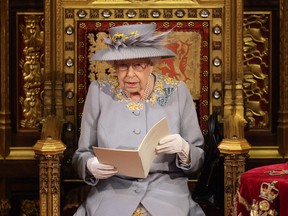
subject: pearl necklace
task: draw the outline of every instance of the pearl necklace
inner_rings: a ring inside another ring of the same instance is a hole
[[[146,100],[148,99],[152,92],[153,86],[153,82],[151,82],[151,80],[154,81],[154,77],[150,72],[149,78],[148,76],[148,81],[145,88],[143,95],[140,100]]]

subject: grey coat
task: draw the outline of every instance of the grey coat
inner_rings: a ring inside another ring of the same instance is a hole
[[[159,74],[154,74],[156,78],[154,91],[148,101],[133,103],[123,96],[116,80],[98,81],[93,81],[89,88],[86,99],[81,124],[81,133],[78,148],[74,154],[72,163],[81,178],[88,184],[94,186],[85,201],[78,209],[75,215],[100,216],[131,216],[139,204],[141,202],[148,211],[154,216],[199,216],[204,214],[201,208],[191,198],[187,184],[187,174],[198,172],[204,162],[203,137],[198,122],[193,100],[185,83]],[[94,156],[91,146],[96,146],[112,148],[137,148],[143,138],[149,129],[163,117],[167,118],[170,131],[181,135],[190,145],[191,166],[187,167],[180,166],[177,154],[167,154],[159,155],[153,162],[148,177],[144,179],[135,179],[117,175],[104,180],[96,179],[87,172],[86,164],[88,159]]]

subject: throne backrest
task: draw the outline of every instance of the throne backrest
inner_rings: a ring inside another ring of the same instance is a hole
[[[176,58],[163,61],[156,67],[158,73],[162,73],[186,82],[194,99],[201,129],[205,136],[208,132],[208,116],[214,111],[222,112],[222,82],[224,50],[224,39],[225,31],[231,27],[224,28],[224,15],[226,0],[220,0],[146,0],[80,0],[76,1],[57,0],[45,2],[45,52],[44,115],[55,111],[56,115],[61,116],[66,122],[63,132],[63,142],[67,145],[62,162],[61,173],[63,183],[61,191],[70,198],[75,197],[81,198],[81,196],[69,196],[69,189],[75,188],[74,175],[71,169],[71,158],[77,146],[81,118],[88,87],[92,80],[112,75],[110,71],[110,65],[104,62],[90,62],[89,58],[95,52],[104,47],[103,37],[107,36],[107,30],[112,26],[136,23],[155,23],[159,32],[174,28],[167,38],[169,43],[168,47],[178,54]],[[50,99],[53,94],[53,100]]]
[[[47,53],[46,58],[55,60],[55,71],[59,72],[55,78],[55,106],[56,114],[63,114],[66,121],[66,128],[64,128],[64,142],[67,146],[65,158],[69,164],[73,153],[77,147],[81,118],[88,87],[92,80],[114,75],[108,62],[89,62],[91,55],[106,46],[103,42],[103,38],[107,36],[107,29],[113,26],[126,25],[137,23],[156,23],[158,33],[174,28],[167,38],[167,47],[177,53],[176,58],[161,61],[155,68],[156,71],[186,82],[193,97],[198,115],[200,126],[204,135],[208,134],[208,116],[214,111],[222,112],[222,73],[223,43],[224,9],[225,1],[214,0],[209,2],[200,0],[182,1],[141,1],[140,5],[138,1],[113,0],[91,1],[85,0],[74,2],[70,1],[58,0],[56,6],[56,15],[55,22],[59,31],[55,31],[56,37],[55,41],[46,42]],[[56,49],[54,57],[49,51],[50,43],[55,43]],[[44,86],[46,93],[49,94],[49,86]],[[66,97],[60,97],[64,90]],[[52,19],[47,14],[44,19]],[[60,86],[64,86],[63,90]]]
[[[103,38],[108,37],[107,30],[110,26],[127,25],[137,23],[156,23],[158,32],[166,31],[173,28],[173,31],[166,37],[167,47],[176,53],[178,57],[162,60],[158,64],[153,67],[155,71],[186,82],[194,99],[199,119],[200,127],[205,135],[208,127],[204,116],[209,116],[209,78],[208,73],[209,63],[207,59],[209,52],[209,25],[207,21],[198,20],[194,21],[183,21],[179,22],[171,21],[160,22],[148,21],[141,22],[129,21],[91,21],[81,21],[77,23],[77,51],[78,55],[77,64],[77,103],[77,113],[78,111],[77,122],[80,126],[81,116],[88,87],[92,80],[107,78],[107,76],[115,76],[115,71],[108,62],[89,61],[92,54],[103,48],[108,47],[103,43]]]

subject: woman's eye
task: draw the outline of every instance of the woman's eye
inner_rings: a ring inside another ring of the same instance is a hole
[[[142,65],[141,63],[137,63],[133,65],[135,66],[134,67],[138,68],[143,66]]]

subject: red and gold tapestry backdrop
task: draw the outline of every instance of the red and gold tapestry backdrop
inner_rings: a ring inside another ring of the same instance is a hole
[[[89,59],[94,53],[106,47],[103,42],[103,38],[108,36],[107,29],[113,26],[141,23],[157,23],[157,32],[163,32],[173,28],[173,30],[166,39],[168,43],[167,47],[176,53],[178,57],[171,59],[161,60],[159,64],[155,68],[156,71],[174,78],[185,81],[189,88],[195,102],[196,108],[199,118],[200,126],[205,135],[209,126],[202,121],[202,116],[209,116],[209,62],[208,58],[209,52],[209,22],[205,21],[186,21],[178,22],[174,21],[156,22],[129,22],[87,21],[79,21],[77,24],[77,48],[78,52],[77,67],[77,100],[78,118],[77,116],[78,125],[80,125],[81,116],[88,87],[91,81],[103,78],[105,76],[115,76],[113,69],[107,62],[90,62]]]

